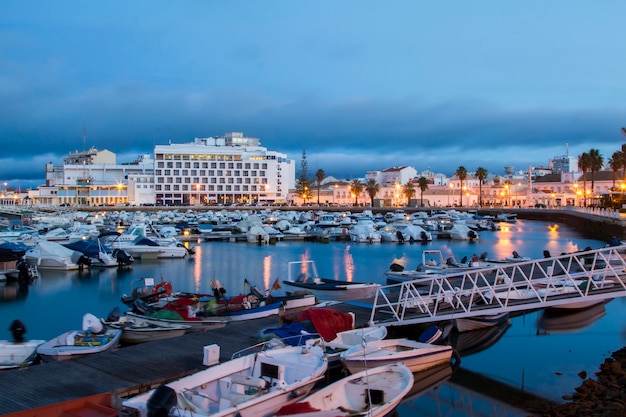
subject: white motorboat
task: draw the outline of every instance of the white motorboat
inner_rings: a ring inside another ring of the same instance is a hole
[[[373,297],[381,286],[375,283],[337,280],[319,277],[314,261],[295,261],[289,263],[288,280],[284,280],[283,283],[295,289],[308,291],[315,295],[319,301],[326,301],[343,302],[353,300],[361,300]]]
[[[181,245],[169,244],[161,244],[151,239],[139,235],[134,241],[121,241],[116,239],[111,242],[110,246],[113,251],[117,249],[122,250],[126,252],[136,259],[157,258],[157,259],[176,258],[183,258],[187,256],[189,252],[188,249]]]
[[[99,239],[89,239],[87,240],[78,240],[64,244],[62,245],[69,249],[77,251],[88,257],[89,262],[89,266],[100,267],[114,267],[130,263],[135,260],[128,254],[126,258],[128,262],[124,261],[121,257],[114,255],[112,251],[101,244]],[[121,254],[120,249],[115,252]]]
[[[268,232],[264,228],[262,225],[258,226],[255,225],[250,227],[246,232],[246,239],[248,243],[264,244],[268,244],[270,240],[270,236]]]
[[[6,340],[0,340],[0,369],[7,369],[20,367],[30,365],[36,360],[37,354],[37,348],[45,342],[45,340],[27,340],[23,342],[18,342]]]
[[[420,342],[404,338],[399,339],[385,339],[354,346],[341,353],[340,357],[345,367],[352,373],[358,372],[376,367],[390,364],[400,362],[406,365],[413,373],[430,368],[451,361],[454,350],[450,345],[439,345]]]
[[[37,352],[45,362],[61,361],[77,357],[82,355],[100,353],[114,348],[118,346],[121,338],[122,329],[109,329],[105,328],[101,321],[92,314],[85,314],[83,318],[83,323],[82,330],[70,330],[44,343],[37,348]]]
[[[144,417],[151,415],[188,416],[186,415],[223,417],[228,416],[268,416],[277,412],[283,405],[291,403],[308,394],[316,383],[324,377],[327,367],[327,360],[323,349],[318,345],[278,347],[244,355],[219,364],[126,400],[122,404],[122,412],[129,416]]]
[[[354,416],[380,417],[390,415],[397,406],[413,387],[414,383],[414,375],[403,363],[396,363],[365,370],[347,376],[323,388],[310,394],[296,403],[284,406],[276,415],[293,417]]]
[[[347,231],[352,242],[359,243],[379,243],[382,241],[382,237],[380,233],[375,230],[371,226],[357,224]]]
[[[25,253],[25,260],[30,265],[35,266],[39,269],[60,270],[75,270],[80,269],[81,265],[88,265],[88,259],[80,252],[67,248],[56,242],[41,240],[31,249]]]
[[[33,363],[37,357],[37,348],[46,341],[44,340],[25,340],[23,337],[26,331],[24,324],[18,320],[14,320],[9,328],[13,336],[13,340],[0,340],[0,369],[7,369],[27,366]]]
[[[460,223],[454,223],[451,228],[446,230],[452,240],[464,240],[475,241],[479,239],[479,235],[475,230],[470,229],[467,225]]]

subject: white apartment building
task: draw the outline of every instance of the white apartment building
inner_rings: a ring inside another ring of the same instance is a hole
[[[89,150],[72,152],[63,160],[63,165],[56,166],[51,163],[46,164],[46,184],[38,189],[32,198],[36,203],[57,205],[62,204],[91,206],[125,204],[129,202],[129,178],[136,176],[153,176],[154,162],[149,154],[140,155],[137,159],[129,163],[118,164],[114,153],[107,150],[99,150],[91,147]]]
[[[155,200],[157,205],[189,205],[251,203],[260,204],[283,203],[287,201],[289,189],[295,187],[295,161],[287,159],[286,154],[268,150],[261,146],[258,138],[244,137],[242,132],[230,132],[221,137],[196,138],[193,143],[157,145],[154,150],[155,167],[154,174]]]

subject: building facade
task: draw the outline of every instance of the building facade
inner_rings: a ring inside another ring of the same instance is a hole
[[[286,154],[273,151],[261,146],[258,138],[244,137],[242,132],[230,132],[221,137],[196,138],[192,143],[160,145],[155,146],[154,153],[155,164],[154,177],[155,200],[157,205],[208,205],[221,204],[228,205],[236,203],[243,204],[270,204],[287,202],[289,189],[295,186],[295,162],[287,158]]]

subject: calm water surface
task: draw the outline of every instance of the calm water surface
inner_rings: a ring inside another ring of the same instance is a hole
[[[410,269],[418,265],[423,249],[440,249],[460,257],[486,252],[491,258],[503,258],[516,250],[520,255],[541,258],[545,249],[554,254],[604,246],[604,242],[587,239],[566,225],[535,221],[518,220],[515,224],[501,223],[502,231],[481,232],[480,241],[475,243],[437,240],[427,244],[358,244],[334,242],[326,243],[287,241],[268,246],[223,242],[191,242],[196,249],[195,256],[182,260],[137,261],[129,270],[106,269],[67,273],[63,272],[40,271],[40,280],[17,298],[0,300],[0,313],[7,329],[14,318],[26,323],[29,338],[50,339],[67,330],[80,328],[83,314],[88,312],[103,318],[116,306],[126,310],[119,300],[122,295],[129,293],[136,280],[146,277],[171,281],[175,290],[199,292],[210,292],[210,281],[219,280],[230,296],[242,292],[245,278],[250,284],[269,289],[276,278],[287,279],[287,262],[308,259],[315,260],[320,276],[352,280],[385,283],[384,273],[392,262],[402,262]],[[626,345],[626,328],[623,323],[626,301],[617,298],[605,305],[603,310],[590,312],[588,317],[576,318],[575,322],[586,327],[561,331],[558,322],[551,331],[540,328],[537,323],[542,317],[542,312],[532,312],[511,319],[510,326],[494,336],[490,347],[465,355],[462,360],[462,367],[521,389],[558,401],[582,382],[577,373],[584,370],[591,376],[610,353]],[[398,410],[398,415],[415,415],[417,410],[424,415],[464,416],[476,411],[467,409],[468,393],[447,383],[435,390],[414,399],[406,400]],[[479,398],[472,401],[477,409],[484,401],[485,415],[494,415],[494,402]],[[4,337],[11,337],[6,329]]]

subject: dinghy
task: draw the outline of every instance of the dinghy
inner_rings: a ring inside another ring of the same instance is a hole
[[[275,416],[306,417],[322,417],[357,416],[380,417],[388,415],[394,410],[414,385],[414,375],[402,362],[361,371],[343,378],[307,396],[296,403],[284,406],[277,412]]]

